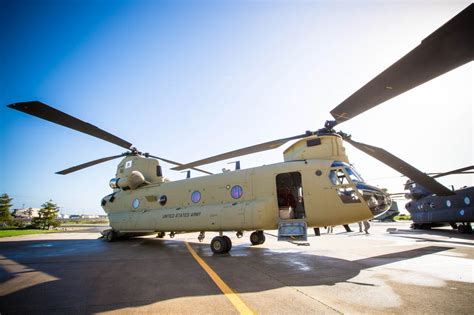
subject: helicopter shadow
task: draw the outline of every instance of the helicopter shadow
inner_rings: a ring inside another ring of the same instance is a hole
[[[219,290],[190,254],[183,241],[148,238],[137,238],[114,243],[107,243],[101,240],[70,240],[7,242],[0,243],[0,309],[1,313],[30,312],[75,312],[86,313],[110,311],[153,304],[162,301],[186,297],[222,295]],[[239,293],[259,292],[289,286],[310,286],[333,285],[344,282],[365,286],[374,284],[349,281],[366,269],[452,249],[451,247],[431,246],[351,261],[322,255],[307,254],[300,250],[282,251],[248,246],[244,244],[236,245],[228,255],[212,255],[208,244],[190,243],[193,249],[227,282]]]
[[[451,244],[470,246],[474,246],[474,234],[461,234],[455,230],[443,229],[415,230],[411,229],[397,229],[388,232],[403,238],[413,239],[419,242],[429,242]],[[438,239],[431,237],[435,236],[444,237]]]

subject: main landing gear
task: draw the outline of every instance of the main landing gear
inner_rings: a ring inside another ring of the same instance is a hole
[[[470,223],[464,223],[457,226],[458,232],[464,234],[472,234],[473,230],[472,231],[472,227]]]
[[[222,254],[227,253],[231,250],[232,246],[232,242],[231,242],[230,238],[224,235],[220,235],[213,238],[210,245],[212,252],[216,254]]]
[[[222,231],[220,235],[213,238],[210,244],[211,249],[214,254],[224,254],[230,251],[232,247],[232,243],[229,237],[222,234]],[[262,245],[265,241],[265,236],[263,231],[256,231],[250,234],[250,242],[254,245]],[[240,238],[244,235],[240,230],[237,234],[237,237]]]
[[[264,243],[265,241],[265,236],[263,232],[264,231],[256,231],[252,233],[251,232],[250,238],[250,242],[251,240],[252,245],[260,245]]]

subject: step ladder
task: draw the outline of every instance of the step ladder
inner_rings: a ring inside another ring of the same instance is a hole
[[[297,242],[302,241],[307,242],[307,225],[305,221],[301,220],[281,220],[278,225],[278,241],[284,241]]]

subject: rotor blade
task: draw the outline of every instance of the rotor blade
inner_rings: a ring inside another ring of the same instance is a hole
[[[148,156],[165,162],[171,164],[179,166],[184,166],[182,165],[184,164],[173,161],[159,157],[151,155],[148,155]],[[191,167],[191,169],[201,172],[206,174],[213,175],[213,173],[197,168]]]
[[[56,173],[56,174],[65,175],[82,169],[101,163],[118,158],[125,156],[122,154],[120,155],[112,156],[99,159],[85,163],[57,172]]]
[[[171,168],[174,170],[182,170],[195,167],[196,166],[203,165],[219,161],[237,157],[254,153],[260,152],[277,148],[289,141],[306,137],[311,135],[311,132],[307,132],[307,133],[295,136],[271,141],[255,145],[240,149],[217,155],[186,164],[177,167]]]
[[[112,143],[129,150],[132,144],[93,125],[76,118],[38,101],[33,101],[29,102],[25,102],[10,104],[8,107],[49,121],[98,138]]]
[[[465,172],[472,169],[474,169],[474,166],[469,166],[467,167],[466,167],[450,171],[442,173],[440,173],[434,176],[432,176],[432,178],[436,178],[445,176],[455,174],[470,174],[473,172]]]
[[[343,139],[355,147],[373,157],[411,179],[413,181],[423,186],[433,193],[440,196],[445,196],[454,194],[451,190],[437,182],[436,180],[415,168],[387,151],[383,149],[354,141],[349,138]]]
[[[361,88],[335,108],[331,112],[337,123],[346,121],[388,100],[413,88],[473,60],[474,52],[474,3],[465,9],[422,41],[421,44]]]

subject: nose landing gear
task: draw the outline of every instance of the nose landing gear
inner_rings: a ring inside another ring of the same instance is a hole
[[[117,233],[114,230],[110,230],[105,234],[105,238],[107,242],[111,242],[116,241],[118,237]]]

